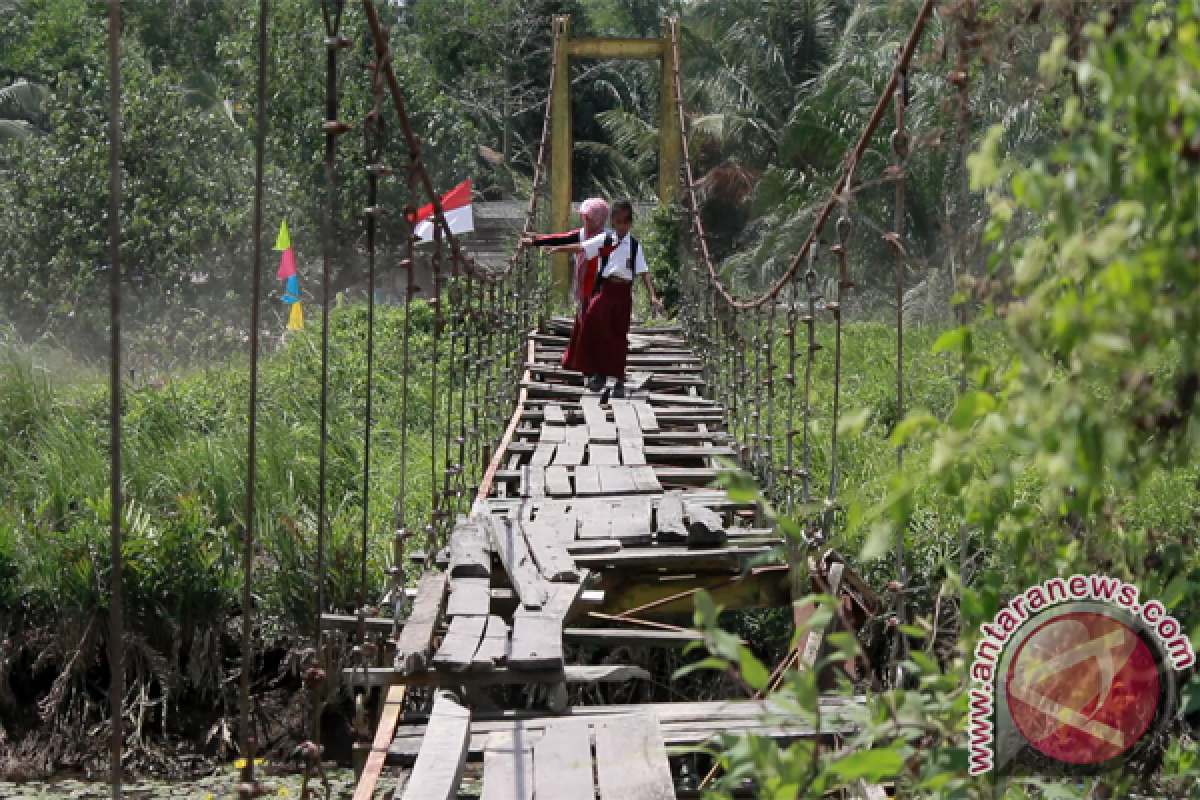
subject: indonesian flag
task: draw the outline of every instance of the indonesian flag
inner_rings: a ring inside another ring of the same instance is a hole
[[[470,179],[457,186],[441,198],[444,218],[452,233],[470,232],[474,230],[474,222],[471,202],[472,198]],[[421,208],[417,214],[417,224],[413,233],[423,241],[428,242],[434,239],[433,203]]]

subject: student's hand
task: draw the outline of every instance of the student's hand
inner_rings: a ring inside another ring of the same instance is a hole
[[[660,314],[666,318],[666,310],[664,305],[660,299],[655,296],[652,300],[652,304],[655,310]]]
[[[525,236],[521,238],[520,242],[521,246],[530,247],[535,245],[535,238],[532,236]]]

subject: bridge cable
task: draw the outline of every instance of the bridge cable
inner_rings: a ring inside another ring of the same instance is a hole
[[[250,706],[251,683],[254,664],[253,641],[253,603],[254,531],[256,507],[258,366],[260,323],[264,186],[265,141],[267,124],[267,32],[268,0],[260,0],[258,18],[258,60],[255,145],[256,149],[254,194],[250,350],[250,374],[247,446],[246,516],[244,527],[242,614],[242,641],[240,687],[240,745],[245,762],[238,791],[242,798],[257,796],[261,788],[255,780],[254,767],[257,741],[252,729]]]
[[[325,607],[326,578],[325,545],[328,529],[327,487],[328,457],[329,358],[331,279],[335,229],[336,173],[337,140],[349,128],[339,120],[338,71],[338,57],[341,50],[351,44],[340,32],[344,6],[342,0],[320,0],[326,36],[324,40],[326,51],[326,119],[323,125],[325,136],[325,202],[323,212],[321,376],[319,419],[317,537],[316,569],[317,575],[317,603],[315,637],[317,662],[323,667],[327,666],[328,658],[324,648],[322,617]],[[320,679],[313,682],[314,699],[312,740],[319,745],[321,739],[320,720],[322,713],[324,688]]]
[[[123,713],[124,679],[122,568],[122,530],[123,500],[121,446],[121,271],[120,257],[122,185],[121,166],[121,93],[120,48],[121,13],[120,0],[108,0],[109,102],[109,176],[110,186],[108,210],[110,271],[109,280],[110,310],[110,521],[110,571],[109,645],[111,738],[110,773],[112,797],[117,800],[122,796]]]

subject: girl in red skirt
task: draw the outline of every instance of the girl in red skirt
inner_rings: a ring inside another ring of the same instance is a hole
[[[663,307],[654,290],[640,242],[629,233],[633,220],[633,206],[627,201],[621,201],[613,205],[612,218],[615,235],[603,233],[579,243],[564,244],[550,248],[549,252],[572,252],[600,260],[596,282],[577,329],[577,353],[575,357],[579,371],[592,375],[588,386],[593,392],[603,389],[608,375],[617,379],[612,395],[619,398],[626,395],[624,381],[628,347],[627,337],[632,309],[632,286],[636,276],[641,275],[655,309],[663,313]]]
[[[611,234],[605,227],[610,214],[608,203],[602,198],[594,197],[586,200],[579,206],[583,224],[581,228],[565,233],[529,236],[521,239],[524,246],[554,247],[582,243],[589,239],[606,233]],[[599,257],[587,257],[580,251],[576,257],[574,281],[576,301],[576,313],[569,342],[562,363],[563,368],[584,372],[592,381],[592,375],[580,367],[578,361],[578,340],[583,314],[593,291]]]

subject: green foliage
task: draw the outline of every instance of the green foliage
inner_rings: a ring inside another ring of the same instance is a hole
[[[246,369],[236,362],[167,379],[161,386],[128,386],[124,419],[124,444],[126,585],[132,619],[190,624],[215,620],[236,604],[240,579],[240,540],[245,514]],[[0,385],[5,474],[0,511],[0,600],[6,605],[19,599],[40,608],[85,612],[105,607],[108,563],[108,479],[107,392],[92,377],[71,385],[60,382],[75,367],[67,365],[48,374],[41,355],[9,346]],[[304,331],[263,362],[260,386],[257,536],[264,550],[259,562],[260,601],[267,614],[296,630],[311,630],[314,607],[318,432],[319,332]],[[362,420],[365,371],[365,309],[356,307],[335,313],[331,341],[329,497],[333,539],[328,543],[329,597],[333,607],[352,607],[357,589],[362,508]],[[393,505],[403,457],[399,445],[401,351],[390,347],[377,352],[369,578],[374,593],[390,560]],[[418,302],[414,307],[411,380],[405,511],[414,520],[427,513],[429,492],[429,413],[431,317],[428,307]],[[401,341],[403,311],[377,309],[377,335],[381,341]]]
[[[681,244],[682,226],[685,220],[682,209],[677,205],[659,205],[652,213],[650,218],[641,228],[640,240],[644,246],[651,277],[658,296],[663,302],[669,313],[673,313],[678,305],[680,297],[679,282],[682,269]]]

